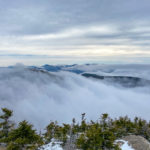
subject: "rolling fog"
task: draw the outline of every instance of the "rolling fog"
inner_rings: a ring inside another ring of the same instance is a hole
[[[100,81],[89,79],[73,73],[66,72],[62,72],[49,73],[41,71],[30,70],[23,67],[18,67],[14,68],[0,68],[0,107],[6,107],[13,110],[14,114],[13,118],[16,122],[21,121],[25,119],[34,124],[35,127],[39,129],[44,128],[51,120],[55,121],[56,119],[59,123],[66,122],[71,122],[73,116],[79,120],[81,116],[81,113],[86,113],[87,119],[98,119],[102,113],[109,113],[111,117],[117,117],[123,115],[127,115],[132,118],[138,116],[148,120],[150,120],[149,108],[150,106],[150,90],[149,86],[132,88],[127,88],[119,86],[114,86],[113,83],[109,84],[105,84]]]

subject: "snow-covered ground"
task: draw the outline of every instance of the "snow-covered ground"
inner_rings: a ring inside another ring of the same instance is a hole
[[[62,143],[58,142],[55,142],[53,139],[53,141],[41,147],[39,150],[63,150],[61,146],[59,145]]]
[[[53,142],[55,143],[52,142],[50,143],[46,145],[45,145],[38,150],[63,150],[63,148],[61,147],[59,142]],[[120,146],[121,150],[136,150],[134,149],[129,145],[127,141],[123,140],[116,140],[116,142],[119,142],[124,143]]]
[[[120,146],[121,150],[136,150],[132,148],[128,143],[128,141],[122,140],[118,140],[115,142],[120,142],[124,143]]]
[[[51,143],[49,144],[48,144],[44,146],[41,148],[39,149],[42,150],[63,150],[60,146],[59,144],[54,145]]]

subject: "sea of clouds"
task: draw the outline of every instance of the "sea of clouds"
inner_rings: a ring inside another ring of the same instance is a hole
[[[12,68],[0,68],[0,107],[6,107],[13,110],[14,114],[13,118],[11,118],[17,122],[25,119],[32,123],[36,128],[41,129],[45,128],[51,120],[54,121],[56,120],[60,123],[64,122],[69,124],[74,116],[79,121],[82,113],[86,113],[86,117],[89,121],[91,119],[95,120],[99,118],[102,113],[109,113],[111,117],[115,117],[127,115],[132,118],[138,116],[148,120],[150,120],[150,86],[132,88],[128,88],[102,83],[101,81],[89,79],[82,76],[81,75],[63,71],[50,73],[52,72],[32,70],[25,67],[16,67]],[[148,78],[148,73],[144,76]],[[127,68],[125,68],[126,72],[127,74]],[[131,73],[130,68],[129,71]],[[119,72],[118,70],[115,72]]]

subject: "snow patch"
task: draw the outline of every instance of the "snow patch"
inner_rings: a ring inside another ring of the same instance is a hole
[[[128,143],[128,141],[122,140],[118,140],[115,142],[120,142],[124,143],[120,146],[121,150],[136,150],[132,148]]]
[[[60,144],[62,143],[60,142],[53,142],[53,141],[41,147],[39,150],[63,150]]]

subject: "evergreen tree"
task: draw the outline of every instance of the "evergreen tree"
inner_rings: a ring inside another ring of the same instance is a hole
[[[50,122],[50,123],[46,128],[46,134],[45,132],[44,136],[46,140],[46,144],[50,142],[51,142],[52,138],[54,138],[57,126],[57,122]]]
[[[61,142],[64,149],[69,150],[74,150],[78,148],[82,150],[119,150],[119,146],[115,144],[115,140],[124,136],[131,135],[131,134],[143,136],[145,138],[150,142],[150,122],[137,117],[133,121],[126,116],[124,117],[120,117],[117,119],[111,119],[108,114],[104,114],[100,117],[100,121],[93,121],[87,122],[85,116],[85,112],[82,115],[81,121],[77,123],[74,117],[71,124],[62,124],[60,125],[56,122],[51,122],[46,128],[46,132],[44,135],[44,142],[47,143],[51,142],[52,140],[56,141]],[[37,134],[32,125],[25,121],[20,122],[17,128],[13,128],[14,124],[10,121],[10,117],[11,117],[13,112],[6,108],[2,108],[2,113],[0,116],[0,142],[7,144],[7,150],[28,150],[26,149],[34,150],[38,148],[43,144],[43,140],[40,135]]]
[[[2,113],[4,114],[0,115],[0,142],[6,142],[7,136],[8,138],[8,133],[9,133],[11,129],[14,125],[10,120],[11,115],[12,117],[13,112],[10,110],[6,108],[2,108]]]
[[[40,145],[42,144],[42,140],[40,136],[36,133],[36,130],[32,129],[34,127],[26,121],[22,121],[21,123],[20,121],[18,128],[12,130],[8,135],[8,140],[9,142],[7,148],[9,150],[20,150],[27,149],[25,150],[29,149],[32,150],[30,149],[35,149]]]

